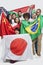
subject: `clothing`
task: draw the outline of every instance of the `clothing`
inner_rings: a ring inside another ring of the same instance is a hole
[[[41,53],[41,44],[42,34],[40,34],[37,39],[38,39],[37,44],[37,54],[40,55]]]
[[[30,17],[29,22],[32,22],[36,20],[31,18]]]
[[[30,35],[33,41],[36,37],[37,39],[37,37],[40,33],[40,29],[39,31],[38,29],[39,33],[38,35],[34,34],[32,34],[28,33],[29,29],[26,30],[25,28],[28,27],[34,23],[35,22],[29,22],[25,20],[23,20],[21,26],[20,33],[23,34],[30,34]],[[27,30],[28,30],[28,31],[27,32]]]
[[[34,55],[34,48],[37,40],[37,46],[36,44],[37,49],[36,47],[37,53],[37,55],[40,55],[41,53],[41,40],[42,36],[41,31],[43,27],[43,16],[41,14],[36,20],[32,22],[31,22],[24,20],[23,20],[21,25],[20,32],[22,34],[30,34],[32,40],[33,40],[32,46],[33,52]],[[40,26],[39,27],[37,33],[33,34],[31,34],[28,32],[29,31],[29,28],[27,32],[27,30],[24,28],[28,27],[34,23],[35,22],[37,23],[38,22]]]
[[[16,28],[20,29],[21,23],[14,23],[13,29],[14,28],[15,29]]]
[[[25,27],[29,26],[30,22],[25,21],[27,20],[22,20],[20,30],[20,34],[26,34],[27,33],[28,34],[26,30],[25,31]]]
[[[37,40],[33,40],[38,42],[32,44],[33,53],[34,55],[34,47],[36,48],[36,52],[39,57],[41,54],[41,44],[42,34],[41,34],[37,37]],[[40,15],[37,19],[40,18],[40,32],[42,30],[43,26],[43,16]],[[35,45],[36,46],[34,46],[34,45]]]
[[[36,39],[32,41],[32,47],[33,55],[34,55],[36,51],[37,53],[37,42],[36,44],[37,40],[37,37]],[[36,46],[35,47],[35,45],[36,45]]]
[[[21,20],[25,20],[24,19],[23,16],[19,17],[21,23],[23,21]]]
[[[13,27],[17,25],[17,23],[15,23],[15,22],[12,18],[12,25],[11,23],[12,27]]]
[[[36,54],[40,55],[41,53],[41,44],[42,34],[40,34],[36,39],[32,41],[32,45],[33,55],[35,54],[36,51]]]
[[[9,20],[9,23],[12,24],[12,20]]]

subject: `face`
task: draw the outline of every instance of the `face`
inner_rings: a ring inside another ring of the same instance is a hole
[[[9,15],[9,20],[13,19],[12,18],[12,15]]]
[[[29,20],[28,17],[25,17],[25,20],[28,21]]]
[[[21,16],[23,14],[20,12],[18,12],[18,15]]]
[[[16,23],[20,22],[19,21],[18,17],[17,19],[16,17]]]
[[[36,13],[35,13],[33,14],[32,15],[32,19],[36,19]]]
[[[41,11],[39,10],[36,11],[37,16],[39,16],[41,13]]]
[[[15,19],[16,17],[15,13],[14,15],[13,13],[12,18]]]

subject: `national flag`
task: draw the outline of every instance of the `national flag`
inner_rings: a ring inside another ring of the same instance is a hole
[[[9,22],[4,14],[5,13],[2,13],[1,24],[1,29],[2,37],[4,35],[8,35],[15,34],[14,30]]]
[[[37,33],[40,26],[40,19],[39,21],[37,20],[36,20],[32,23],[34,24],[31,24],[24,29],[30,34],[36,34]]]
[[[41,29],[40,25],[41,26],[40,22],[41,24],[40,20],[40,16],[39,18],[33,21],[34,22],[25,21],[27,20],[22,20],[21,28],[20,29],[20,33],[22,34],[26,34],[27,33],[28,35],[29,33],[32,39],[33,40],[37,38],[41,33],[40,29]]]
[[[27,12],[27,10],[31,7],[33,10],[35,7],[35,5],[30,5],[32,6],[27,6],[20,8],[12,10],[12,12],[17,12],[17,14],[19,10],[20,11],[23,13]]]
[[[10,15],[11,14],[15,13],[18,18],[18,12],[21,11],[22,13],[22,14],[27,12],[30,13],[30,17],[31,19],[32,11],[34,8],[35,10],[35,5],[29,5],[31,6],[27,6],[16,9],[9,11]]]
[[[5,55],[4,58],[5,60],[8,59],[8,60],[26,60],[26,59],[32,59],[33,58],[33,53],[32,53],[32,41],[29,34],[19,34],[19,35],[7,35],[7,36],[4,36],[4,38],[3,39],[4,41],[1,42],[5,43]],[[4,42],[5,41],[5,42]]]

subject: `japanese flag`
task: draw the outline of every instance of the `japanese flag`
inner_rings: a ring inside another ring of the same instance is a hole
[[[18,34],[16,35],[8,35],[3,38],[3,39],[5,42],[4,41],[5,45],[5,54],[4,59],[7,60],[5,59],[11,60],[9,59],[14,60],[25,60],[30,58],[31,60],[33,58],[32,49],[32,41],[29,34]]]

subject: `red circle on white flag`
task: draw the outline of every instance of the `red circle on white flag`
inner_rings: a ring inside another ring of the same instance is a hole
[[[12,53],[19,56],[23,54],[27,46],[27,42],[23,39],[21,38],[17,38],[13,40],[10,45],[10,49]]]

